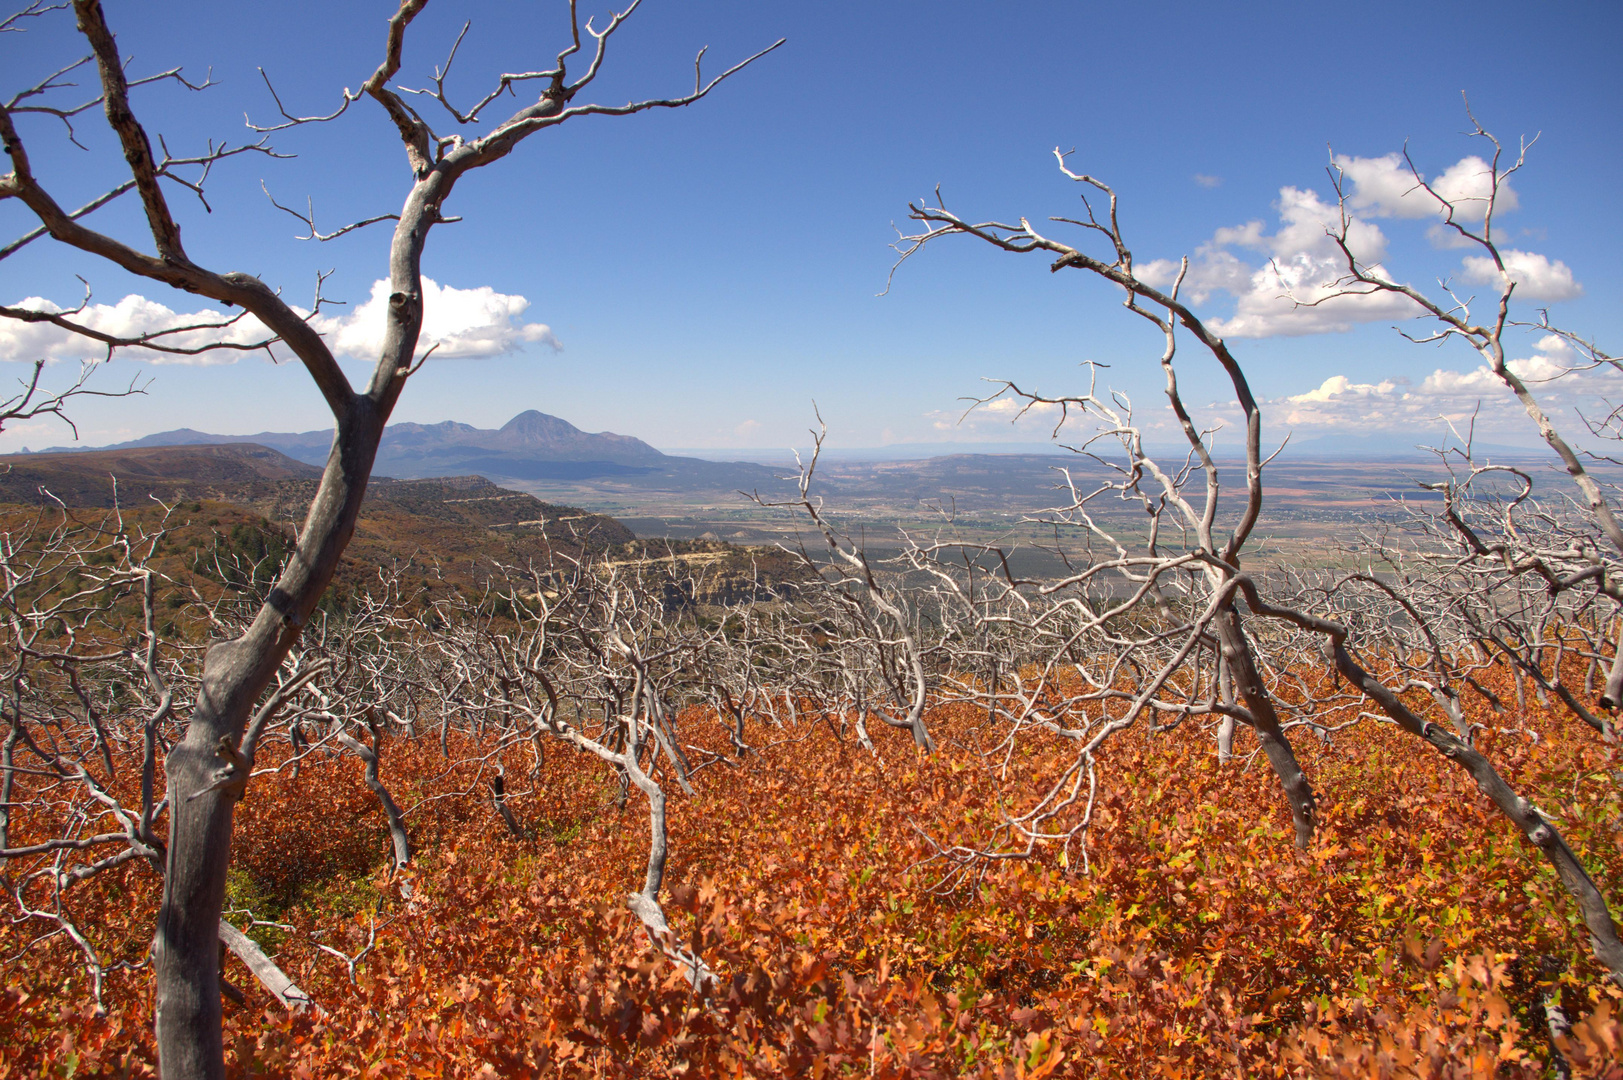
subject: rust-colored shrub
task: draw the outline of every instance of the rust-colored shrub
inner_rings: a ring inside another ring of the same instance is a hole
[[[421,851],[410,902],[385,879],[387,833],[354,759],[306,760],[298,777],[260,777],[241,806],[234,864],[277,898],[279,962],[323,1009],[295,1016],[280,1009],[232,958],[225,969],[249,1003],[227,1007],[227,1053],[236,1076],[1243,1076],[1540,1077],[1551,1057],[1541,1000],[1555,992],[1577,1022],[1561,1044],[1576,1076],[1618,1078],[1620,997],[1589,959],[1562,891],[1464,777],[1436,755],[1415,755],[1393,728],[1368,723],[1302,749],[1322,793],[1322,825],[1313,849],[1298,855],[1271,777],[1259,768],[1219,764],[1198,729],[1118,738],[1103,757],[1104,795],[1088,840],[1089,873],[1056,852],[994,865],[964,888],[938,892],[922,836],[974,836],[1042,785],[1046,752],[1022,746],[1008,781],[997,781],[966,751],[976,719],[967,711],[932,718],[943,752],[919,758],[901,735],[881,742],[882,762],[817,725],[732,767],[706,770],[694,800],[673,799],[668,907],[675,930],[717,973],[711,993],[696,995],[681,969],[653,950],[622,902],[640,878],[647,829],[634,804],[622,812],[603,769],[582,755],[552,753],[532,779],[528,752],[508,751],[511,805],[534,837],[513,839],[467,765],[484,749],[454,734],[448,763],[434,737],[392,742],[385,768]],[[107,974],[107,1016],[92,1013],[76,951],[25,920],[0,927],[7,968],[0,1008],[0,1070],[8,1075],[153,1076],[148,973],[141,966],[156,894],[154,874],[130,864],[78,887],[75,913],[106,956],[130,963]],[[1515,781],[1553,815],[1611,896],[1623,869],[1613,751],[1566,719],[1529,716],[1543,739],[1489,731],[1482,742]],[[374,940],[351,982],[346,964],[317,945],[353,956]],[[706,725],[692,715],[683,728],[702,740]],[[1556,978],[1545,955],[1571,965]]]

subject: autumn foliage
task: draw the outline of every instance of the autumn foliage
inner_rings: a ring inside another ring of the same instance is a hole
[[[1258,764],[1220,764],[1199,727],[1117,739],[1101,763],[1108,780],[1086,847],[1006,861],[944,886],[928,839],[976,837],[1041,787],[1049,749],[1019,746],[1007,772],[977,751],[984,734],[967,710],[932,717],[943,751],[930,758],[893,733],[870,755],[842,737],[839,718],[803,715],[800,730],[756,727],[750,755],[733,759],[714,720],[693,708],[682,716],[684,739],[714,748],[691,799],[673,800],[667,906],[675,932],[714,969],[716,981],[699,993],[624,908],[647,848],[646,819],[595,760],[567,751],[505,750],[509,804],[529,835],[515,839],[490,804],[488,751],[468,732],[392,742],[384,766],[420,851],[407,892],[388,878],[387,830],[354,757],[317,757],[255,781],[238,811],[229,911],[320,1005],[297,1015],[280,1008],[232,957],[224,971],[246,1002],[227,1006],[228,1064],[238,1076],[744,1075],[749,1076],[1544,1076],[1552,1053],[1543,1002],[1555,999],[1575,1025],[1561,1047],[1576,1076],[1623,1078],[1623,997],[1591,962],[1561,887],[1460,772],[1374,721],[1301,745],[1320,790],[1322,823],[1313,849],[1297,854],[1272,776]],[[0,931],[7,983],[0,1005],[0,1067],[7,1075],[154,1076],[146,950],[159,882],[151,870],[132,862],[70,890],[73,916],[108,963],[105,1017],[94,1014],[77,949],[36,921],[10,920]],[[1492,719],[1481,745],[1552,816],[1610,895],[1623,872],[1617,752],[1565,717],[1532,708],[1513,730]]]

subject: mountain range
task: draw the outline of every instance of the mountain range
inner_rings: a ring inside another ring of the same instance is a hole
[[[588,433],[563,420],[531,409],[493,430],[456,422],[392,424],[385,430],[374,466],[373,477],[420,480],[476,475],[551,502],[581,506],[627,519],[638,533],[666,535],[669,518],[724,509],[726,518],[781,519],[784,514],[751,510],[739,492],[757,492],[769,500],[792,500],[796,488],[784,478],[795,469],[786,462],[717,461],[665,453],[636,438],[610,432]],[[816,492],[846,509],[910,513],[934,504],[965,510],[1027,514],[1056,504],[1064,466],[1074,479],[1104,476],[1101,465],[1082,456],[1015,444],[977,453],[975,444],[928,446],[913,460],[830,457],[818,470]],[[81,489],[112,499],[108,473],[148,484],[150,471],[181,468],[180,459],[146,463],[141,456],[167,446],[190,452],[183,469],[194,483],[236,483],[235,472],[323,467],[333,439],[331,430],[227,436],[180,428],[97,450],[95,468],[75,470],[72,479],[40,457],[83,458],[87,448],[57,448],[33,456],[15,455],[0,463],[13,472],[0,485],[31,493],[42,485],[62,496]],[[1437,469],[1436,457],[1413,447],[1415,440],[1352,435],[1293,441],[1269,468],[1271,508],[1319,521],[1361,512],[1415,490],[1414,476]],[[706,520],[694,535],[733,536],[738,526]],[[1486,457],[1527,459],[1526,449],[1478,446]],[[1220,446],[1230,478],[1234,447]],[[274,455],[280,463],[242,458],[241,454]]]
[[[610,432],[588,433],[555,416],[531,410],[515,416],[499,429],[484,429],[452,421],[435,424],[395,423],[385,429],[374,466],[374,474],[404,479],[457,476],[477,474],[496,480],[559,481],[621,480],[653,488],[669,489],[758,487],[775,483],[781,471],[748,462],[719,462],[667,455],[638,439]],[[154,447],[230,444],[255,444],[273,449],[300,462],[319,467],[325,464],[333,439],[331,429],[294,433],[263,432],[251,435],[219,435],[183,428],[99,448],[52,447],[42,453],[82,451],[123,451]]]
[[[610,432],[588,433],[560,418],[529,409],[495,430],[452,421],[430,424],[403,422],[386,427],[373,472],[402,479],[480,474],[495,479],[566,482],[604,480],[662,489],[771,486],[789,460],[786,452],[734,451],[748,460],[724,460],[727,451],[698,451],[699,456],[668,455],[639,439]],[[325,464],[333,436],[331,429],[293,433],[263,432],[251,435],[218,435],[183,427],[104,447],[52,447],[42,453],[130,450],[152,447],[258,443],[317,468]],[[1292,440],[1284,457],[1298,461],[1433,461],[1433,455],[1415,445],[1416,440],[1353,434]],[[985,444],[903,444],[870,450],[829,450],[827,461],[922,461],[952,457],[1070,456],[1056,444],[1001,443]],[[1498,457],[1538,457],[1536,448],[1478,444],[1478,451]],[[1162,448],[1168,456],[1182,457],[1184,449]]]

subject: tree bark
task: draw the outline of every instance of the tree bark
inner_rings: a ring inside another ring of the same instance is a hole
[[[1311,786],[1280,723],[1271,697],[1264,686],[1238,613],[1231,604],[1214,618],[1224,662],[1249,713],[1248,724],[1255,732],[1259,742],[1284,790],[1291,809],[1296,847],[1304,851],[1311,842],[1316,823],[1316,800]]]
[[[314,1005],[309,995],[297,986],[259,947],[250,937],[222,918],[219,925],[219,940],[248,967],[262,985],[284,1006],[294,1010]]]
[[[217,953],[235,804],[241,798],[247,776],[233,776],[231,759],[256,701],[270,683],[332,577],[358,517],[385,415],[369,398],[357,395],[348,417],[340,424],[322,481],[289,563],[247,632],[238,639],[213,645],[206,655],[200,689],[187,730],[165,760],[170,806],[170,827],[164,886],[153,946],[157,999],[155,1024],[163,1078],[222,1077],[223,1051]]]
[[[380,727],[373,723],[369,728],[374,745],[368,746],[341,730],[337,733],[339,741],[363,760],[365,766],[364,781],[378,800],[386,816],[394,853],[394,866],[396,870],[411,864],[411,848],[403,814],[380,778],[382,735]]]
[[[530,838],[525,830],[521,827],[506,801],[505,784],[502,774],[498,773],[491,781],[493,807],[502,818],[512,836],[522,841]]]

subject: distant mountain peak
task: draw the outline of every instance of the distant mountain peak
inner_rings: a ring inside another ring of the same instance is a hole
[[[595,477],[627,479],[703,467],[705,463],[667,456],[638,438],[607,432],[589,433],[558,417],[534,409],[518,413],[499,429],[486,429],[451,420],[432,424],[398,422],[385,428],[374,465],[374,476],[421,477],[477,474],[520,480],[581,480]],[[254,436],[221,436],[180,428],[100,450],[118,450],[183,445],[258,443],[319,468],[325,465],[332,450],[332,430],[293,433],[264,432]],[[726,486],[738,487],[760,482],[752,475]],[[60,451],[84,452],[90,448],[64,448]]]
[[[521,441],[525,443],[548,442],[562,438],[574,439],[587,434],[563,419],[531,409],[517,414],[499,429],[498,434],[506,441]]]
[[[533,409],[518,414],[484,440],[486,446],[506,452],[540,453],[568,460],[597,460],[619,462],[653,462],[665,457],[660,452],[639,439],[610,432],[589,433],[560,418]]]

